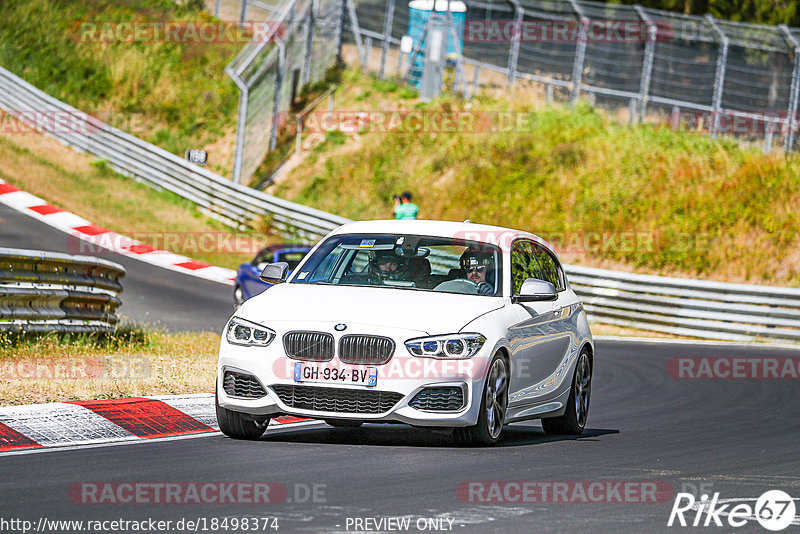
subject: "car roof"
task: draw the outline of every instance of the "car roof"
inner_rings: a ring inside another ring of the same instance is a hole
[[[342,225],[329,235],[350,234],[408,234],[449,237],[498,245],[503,249],[508,249],[515,238],[527,238],[544,244],[553,252],[553,247],[543,239],[529,232],[504,227],[466,222],[460,222],[433,220],[372,220],[368,221],[358,221]]]
[[[259,253],[267,252],[271,252],[279,250],[307,251],[311,249],[313,245],[299,244],[274,244],[266,247],[262,249]]]

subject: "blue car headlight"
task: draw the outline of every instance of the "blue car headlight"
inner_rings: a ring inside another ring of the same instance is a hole
[[[419,357],[444,358],[455,358],[464,359],[473,357],[478,352],[487,339],[483,335],[476,333],[464,333],[462,334],[453,334],[412,339],[405,342],[405,345],[410,354]]]
[[[250,346],[266,346],[270,344],[277,334],[274,331],[266,327],[238,317],[233,317],[228,324],[226,330],[226,338],[229,343],[237,345]]]

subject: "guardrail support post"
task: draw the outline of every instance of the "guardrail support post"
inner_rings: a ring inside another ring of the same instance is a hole
[[[247,4],[248,0],[241,0],[240,13],[240,24],[245,22],[246,21],[247,13]]]
[[[580,93],[588,36],[588,31],[589,19],[584,15],[583,11],[575,0],[569,0],[570,5],[580,21],[581,27],[579,38],[576,48],[576,53],[573,66],[572,79],[572,90],[570,96],[570,106],[574,105],[577,101]]]
[[[388,51],[391,43],[393,22],[395,6],[395,0],[388,0],[386,8],[386,14],[384,22],[384,30],[381,55],[381,60],[379,70],[379,79],[385,79],[385,69]]]
[[[215,17],[219,17],[220,12],[221,0],[215,0],[215,6],[214,15]]]
[[[712,138],[716,138],[719,125],[721,110],[721,104],[724,87],[725,75],[729,43],[729,40],[712,15],[706,15],[706,19],[720,40],[720,50],[717,57],[717,61],[713,93],[712,112],[714,115],[711,122],[711,132]]]

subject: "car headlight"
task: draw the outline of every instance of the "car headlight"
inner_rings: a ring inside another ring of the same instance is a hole
[[[420,357],[443,358],[470,358],[476,354],[485,342],[486,338],[482,335],[477,333],[465,333],[463,334],[455,334],[418,338],[412,339],[405,342],[406,349],[413,355]]]
[[[277,334],[270,329],[261,325],[248,321],[238,317],[233,317],[229,323],[226,330],[226,338],[229,343],[238,345],[251,346],[268,346]]]

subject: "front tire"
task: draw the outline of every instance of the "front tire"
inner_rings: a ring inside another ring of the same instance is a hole
[[[453,435],[459,443],[470,445],[482,445],[487,446],[496,444],[499,440],[505,420],[508,403],[508,374],[506,362],[501,356],[495,355],[489,367],[489,371],[484,387],[478,421],[476,425],[464,428],[456,428]]]
[[[217,395],[215,393],[215,404],[217,420],[220,430],[225,435],[234,439],[253,440],[257,439],[263,435],[267,428],[270,418],[265,418],[261,423],[249,418],[245,418],[245,414],[229,410],[220,406]]]
[[[580,435],[584,430],[588,416],[591,391],[592,368],[587,351],[585,350],[579,355],[565,412],[561,417],[541,419],[542,427],[546,433],[556,435]]]

